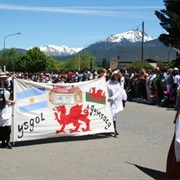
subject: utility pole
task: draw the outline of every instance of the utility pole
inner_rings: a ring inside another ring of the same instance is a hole
[[[93,61],[94,60],[90,59],[90,69],[92,72],[92,65]]]
[[[145,60],[144,59],[144,22],[142,22],[142,43],[141,56],[141,61]]]
[[[78,53],[79,59],[79,64],[78,62],[79,66],[78,70],[80,71],[80,59],[81,61],[80,56]]]

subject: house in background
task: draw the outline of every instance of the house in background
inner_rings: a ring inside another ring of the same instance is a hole
[[[128,68],[126,67],[133,62],[130,61],[122,61],[117,58],[119,57],[113,57],[110,61],[110,68],[113,69],[121,69]]]
[[[117,60],[119,59],[115,57],[111,59],[110,62],[110,68],[113,69],[124,69],[128,67],[128,65],[132,63],[132,61],[125,61]],[[162,64],[163,63],[167,63],[167,62],[152,60],[154,59],[147,59],[143,61],[146,61],[155,68]]]

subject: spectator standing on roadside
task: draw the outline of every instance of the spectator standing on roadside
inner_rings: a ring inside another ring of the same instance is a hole
[[[12,147],[10,143],[11,126],[12,120],[12,106],[15,102],[14,100],[10,100],[10,93],[9,91],[5,89],[5,83],[8,77],[6,74],[2,73],[0,75],[0,84],[1,98],[1,102],[4,102],[0,111],[0,138],[2,142],[2,148],[5,148],[12,149]]]
[[[73,74],[71,70],[67,72],[67,81],[69,84],[72,80],[72,78]]]
[[[179,87],[180,83],[180,70],[179,69],[175,67],[173,71],[175,72],[173,72],[174,76],[174,86],[173,87],[176,93],[175,96],[176,101],[175,106],[176,110],[178,108],[178,104],[179,98],[177,95],[177,89],[179,91],[178,85]]]
[[[140,73],[139,81],[138,84],[139,88],[139,92],[141,100],[143,100],[147,98],[146,87],[146,82],[147,74],[145,69],[143,68],[141,68]]]
[[[110,78],[111,80],[112,70],[110,67],[107,71],[106,80],[107,82]]]
[[[125,76],[125,71],[123,70],[120,71],[121,75],[119,76],[121,76],[120,81],[121,86],[122,85],[124,89],[126,89],[126,85]]]
[[[174,69],[170,68],[167,70],[167,77],[166,75],[165,80],[167,93],[169,96],[171,92],[171,90],[173,87],[174,83],[174,79],[172,74],[172,70]]]
[[[158,70],[157,71],[157,75],[154,82],[155,84],[156,91],[157,95],[157,105],[161,105],[161,101],[163,98],[163,92],[165,88],[165,78],[164,74],[166,73],[163,73],[167,70],[163,69],[160,69]]]
[[[6,90],[8,90],[10,93],[10,98],[8,99],[13,100],[14,99],[13,94],[13,89],[14,87],[13,86],[14,82],[13,84],[14,79],[14,75],[12,75],[9,73],[5,75],[8,75],[8,79],[7,77],[6,81],[4,85]]]
[[[146,87],[147,99],[150,100],[150,96],[154,94],[155,93],[154,86],[154,81],[156,77],[156,70],[155,69],[151,69],[147,77],[146,82]]]
[[[179,86],[180,82],[180,73],[178,69],[179,68],[175,68],[173,69],[174,81],[174,89],[175,89]]]
[[[111,134],[115,137],[119,134],[117,131],[116,127],[117,113],[123,110],[124,109],[123,104],[123,100],[126,101],[127,99],[127,95],[121,83],[120,82],[121,74],[119,70],[115,70],[112,74],[111,79],[110,78],[107,82],[108,93],[109,95],[108,102],[110,102],[111,112],[112,110],[113,121],[115,132]]]

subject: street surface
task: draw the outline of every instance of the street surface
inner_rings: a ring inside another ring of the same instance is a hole
[[[19,142],[15,144],[12,150],[4,149],[0,149],[0,172],[1,170],[0,180],[82,180],[130,180],[165,179],[166,160],[168,151],[174,132],[174,125],[173,123],[176,111],[173,109],[169,109],[151,105],[142,104],[135,102],[127,102],[124,111],[119,113],[118,117],[117,126],[119,133],[118,139],[104,134],[79,137],[65,137],[41,140],[35,141]]]

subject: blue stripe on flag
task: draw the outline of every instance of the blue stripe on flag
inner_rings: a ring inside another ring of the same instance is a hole
[[[17,99],[22,99],[34,96],[42,95],[45,94],[45,88],[35,88],[37,89],[25,90],[27,91],[17,92],[16,95]]]
[[[47,101],[43,101],[35,103],[28,105],[22,106],[18,108],[21,113],[25,113],[39,109],[44,108],[48,106],[47,103]]]

